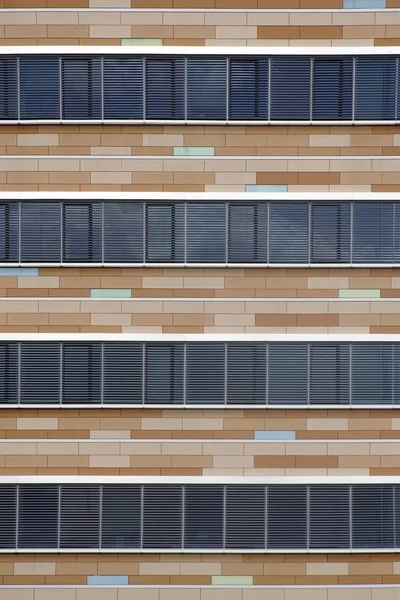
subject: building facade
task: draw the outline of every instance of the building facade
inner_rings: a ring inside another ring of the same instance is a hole
[[[395,600],[400,598],[400,10],[398,0],[0,0],[0,600]]]

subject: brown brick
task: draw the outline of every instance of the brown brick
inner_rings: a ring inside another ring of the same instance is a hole
[[[315,327],[319,326],[324,327],[332,327],[339,326],[339,315],[329,314],[298,314],[297,317],[297,326],[309,327]]]
[[[276,326],[278,327],[283,326],[296,326],[296,314],[255,314],[255,326]]]
[[[254,468],[294,468],[296,465],[296,456],[254,456]]]
[[[342,39],[342,26],[318,26],[304,26],[300,27],[300,38],[305,39]]]
[[[266,185],[270,184],[275,185],[297,185],[299,173],[288,173],[282,172],[272,173],[268,172],[266,173],[260,172],[256,172],[256,184],[261,185]]]
[[[312,455],[310,456],[296,456],[296,467],[299,468],[338,468],[338,456],[316,456]]]
[[[300,27],[296,26],[258,26],[258,39],[298,39],[300,36]]]
[[[333,172],[325,173],[320,173],[298,172],[298,185],[340,185],[340,173]]]

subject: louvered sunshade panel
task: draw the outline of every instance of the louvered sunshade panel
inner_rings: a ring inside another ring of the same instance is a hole
[[[400,405],[400,346],[397,344],[393,344],[393,370],[392,374],[393,386],[393,400],[395,405]]]
[[[166,204],[146,204],[146,230],[145,234],[146,244],[146,256],[145,258],[147,262],[184,262],[185,258],[185,205],[182,203],[170,203]]]
[[[60,379],[61,351],[60,344],[48,342],[44,343],[22,342],[20,345],[20,400],[21,404],[56,404],[61,402],[61,383]]]
[[[131,343],[105,343],[103,349],[103,400],[104,404],[141,404],[143,400],[143,345]]]
[[[294,120],[311,120],[311,60],[307,57],[271,57],[271,80],[270,119],[273,120],[289,121]]]
[[[19,79],[20,101],[20,119],[60,119],[60,85],[59,81],[60,73],[60,59],[55,56],[51,56],[37,57],[21,57],[19,60]]]
[[[61,485],[61,492],[60,521],[60,548],[66,549],[73,548],[84,548],[86,549],[99,547],[100,523],[100,487],[93,485],[71,485],[67,486]]]
[[[101,344],[79,343],[64,343],[62,350],[62,382],[63,404],[96,404],[101,402]]]
[[[309,207],[307,203],[289,203],[282,202],[278,203],[271,203],[269,211],[269,262],[274,263],[307,263],[309,259]]]
[[[268,205],[263,203],[255,204],[238,204],[230,203],[228,210],[228,261],[235,263],[243,262],[248,263],[259,262],[263,263],[267,262]]]
[[[9,262],[15,262],[19,260],[19,205],[16,203],[5,203],[0,205],[0,261]]]
[[[307,489],[305,485],[270,485],[267,489],[267,549],[303,549],[307,548]]]
[[[102,487],[101,536],[101,546],[103,549],[128,548],[141,548],[141,486],[137,485],[107,485]]]
[[[0,118],[5,120],[18,118],[18,95],[17,91],[18,87],[17,80],[17,57],[0,57]]]
[[[352,254],[353,262],[360,263],[389,263],[393,261],[393,203],[364,202],[354,203],[353,212],[353,252]]]
[[[397,59],[394,57],[356,57],[356,64],[355,91],[355,118],[359,120],[384,120],[388,119],[392,120],[396,118],[396,63]]]
[[[67,262],[100,262],[102,259],[102,211],[100,203],[94,203],[82,205],[72,204],[63,205],[63,259]]]
[[[226,487],[225,512],[225,548],[234,549],[265,549],[266,493],[265,486],[255,485],[228,485]]]
[[[207,203],[202,204],[198,203],[192,204],[188,203],[187,208],[187,255],[186,260],[190,263],[225,262],[227,251],[227,234],[226,205],[222,203]]]
[[[193,344],[189,343],[186,347],[186,396],[185,401],[187,405],[194,404],[225,404],[225,344]]]
[[[183,369],[184,351],[182,345],[166,344],[146,344],[145,351],[145,404],[183,404],[183,386],[184,376]]]
[[[17,512],[17,488],[13,485],[4,485],[0,485],[0,549],[11,549],[16,547],[16,534]]]
[[[310,258],[311,263],[346,263],[350,262],[351,215],[350,204],[346,203],[328,203],[324,204],[312,203],[310,208],[311,214],[310,233],[311,231]]]
[[[62,119],[102,119],[101,81],[102,79],[101,57],[87,57],[83,56],[77,57],[68,56],[62,58],[61,70],[62,74]]]
[[[183,548],[183,525],[182,521],[183,511],[183,491],[181,485],[144,485],[143,533],[143,548],[147,549],[156,548]]]
[[[0,404],[13,404],[18,402],[18,351],[18,343],[12,343],[2,342],[0,345]]]
[[[336,405],[349,404],[350,367],[349,362],[349,348],[348,344],[311,344],[309,352],[310,366],[310,404]]]
[[[349,486],[335,485],[316,485],[309,488],[309,549],[324,548],[341,549],[350,547],[350,495]]]
[[[33,485],[20,485],[18,503],[19,508],[18,531],[18,540],[17,544],[19,549],[52,548],[58,548],[59,541],[58,536],[59,508],[59,485],[45,485],[41,486]]]
[[[377,548],[394,548],[394,501],[393,486],[389,485],[354,485],[352,488],[352,547],[358,549]]]
[[[139,203],[127,203],[106,202],[104,205],[104,262],[142,262],[144,258],[143,253],[143,204]]]
[[[50,202],[43,202],[41,203],[22,203],[21,208],[21,261],[26,262],[60,262],[61,258],[61,240],[62,236],[61,225],[62,211],[60,203]]]
[[[208,119],[213,120],[227,120],[227,62],[226,58],[187,57],[187,115],[189,119],[200,120]]]
[[[223,548],[223,541],[224,499],[224,490],[222,485],[186,485],[184,490],[185,502],[184,529],[185,533],[184,540],[184,547],[192,549],[214,549]]]
[[[103,69],[104,119],[143,119],[143,59],[140,57],[114,57],[108,56],[103,58]]]
[[[260,344],[256,345],[250,344],[229,344],[227,351],[227,405],[242,404],[255,404],[266,405],[266,344]]]
[[[391,405],[393,402],[393,348],[391,344],[371,344],[353,343],[351,351],[352,377],[351,380],[351,396],[353,405],[361,404],[364,405],[387,404]]]
[[[278,405],[308,405],[308,348],[307,344],[270,344],[268,348],[268,405]]]
[[[150,120],[173,119],[185,119],[185,59],[182,57],[147,57],[145,60],[146,101],[145,108],[145,118]]]
[[[269,61],[267,57],[263,58],[250,58],[232,57],[228,59],[229,63],[229,119],[236,120],[268,120],[268,96],[269,74]]]
[[[312,118],[316,120],[351,120],[353,109],[353,58],[341,58],[315,57],[313,60],[313,107]]]

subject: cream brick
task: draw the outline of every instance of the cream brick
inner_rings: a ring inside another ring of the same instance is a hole
[[[98,314],[91,314],[91,325],[96,326],[110,325],[123,326],[131,326],[131,314],[114,314],[100,313]]]
[[[307,421],[307,430],[336,431],[348,430],[349,426],[348,419],[344,418],[332,418],[328,419],[318,418],[308,418]]]
[[[196,455],[203,455],[203,446],[201,442],[176,442],[178,443],[170,442],[164,442],[161,446],[161,455],[185,455],[189,456]]]
[[[86,300],[80,302],[80,312],[85,313],[97,313],[101,314],[112,313],[121,313],[121,301],[95,300]]]
[[[245,302],[223,302],[225,301],[217,302],[208,301],[204,303],[204,312],[207,313],[219,314],[217,313],[226,314],[241,314],[245,313]],[[201,289],[202,285],[198,287]]]
[[[79,455],[119,455],[120,451],[120,444],[117,442],[79,442]]]
[[[287,442],[286,445],[286,455],[299,455],[297,456],[306,455],[318,455],[320,456],[328,454],[327,444],[323,442],[307,443],[308,442],[292,443]]]
[[[289,588],[285,590],[285,600],[327,600],[327,589],[321,588],[317,589],[313,588],[303,588],[297,589],[293,588]]]
[[[254,456],[214,456],[213,461],[213,466],[216,468],[254,468]]]
[[[17,429],[20,430],[58,430],[58,418],[17,418]]]
[[[232,172],[237,173],[242,172],[246,172],[246,161],[242,159],[227,159],[223,159],[205,160],[205,172]]]
[[[204,418],[200,419],[190,418],[183,418],[183,429],[186,430],[222,430],[224,429],[224,422],[222,418]],[[145,419],[142,420],[145,421]]]
[[[244,443],[244,454],[253,456],[258,455],[272,455],[281,456],[285,455],[286,449],[284,443],[266,442],[260,442],[256,443]]]
[[[85,158],[81,160],[80,169],[81,171],[102,172],[118,172],[122,170],[122,164],[120,159],[110,158],[103,159],[97,158]]]
[[[139,565],[139,575],[180,575],[180,562],[141,562]]]
[[[349,286],[349,277],[308,277],[308,289],[347,289]]]
[[[34,600],[54,600],[55,595],[57,596],[57,600],[75,600],[76,596],[76,590],[72,588],[73,589],[61,589],[59,588],[53,589],[49,586],[48,588],[35,588],[34,593]],[[6,600],[6,598],[3,599]]]
[[[249,14],[243,13],[225,12],[217,12],[211,11],[205,13],[205,25],[217,25],[228,26],[246,25],[247,20],[245,16],[249,17]]]
[[[88,170],[86,169],[81,169],[80,160],[75,158],[59,158],[55,159],[45,158],[40,158],[38,161],[38,171],[71,172],[77,172],[81,170]]]
[[[246,26],[224,25],[220,25],[216,27],[216,38],[219,39],[246,39],[244,40],[253,39],[257,39],[257,26],[252,26],[248,25]]]
[[[17,142],[18,146],[58,146],[59,142],[59,138],[58,134],[17,134]]]
[[[370,444],[366,442],[347,443],[343,442],[341,443],[328,443],[328,449],[327,451],[328,455],[345,456],[355,456],[370,455]],[[380,444],[377,444],[379,449]],[[375,452],[378,454],[380,452]],[[400,442],[399,445],[400,448]]]
[[[80,302],[71,300],[39,300],[39,312],[44,313],[80,313]]]
[[[184,139],[183,134],[153,134],[149,133],[147,134],[143,134],[143,146],[161,146],[159,147],[168,146],[178,146],[182,147],[184,144]]]
[[[330,169],[329,166],[330,161],[326,159],[319,159],[315,160],[307,159],[288,159],[288,172],[329,172]]]
[[[77,442],[47,442],[37,442],[37,454],[54,455],[73,455],[78,454],[79,447]]]
[[[122,313],[147,314],[155,314],[163,312],[163,301],[138,301],[132,302],[122,302]]]
[[[177,10],[170,12],[164,12],[162,15],[162,21],[163,25],[205,25],[205,17],[204,13],[200,12],[195,12],[191,13],[187,11],[185,12],[180,12]]]
[[[117,184],[132,184],[132,173],[128,172],[110,172],[105,171],[101,172],[91,172],[91,184],[102,184],[106,185]]]
[[[236,456],[242,456],[244,453],[244,448],[242,443],[238,442],[229,442],[219,443],[211,442],[209,443],[203,443],[203,449],[202,451],[203,455],[214,455],[219,454],[227,456],[227,455]]]
[[[158,456],[165,453],[162,450],[162,444],[159,442],[135,442],[125,442],[121,443],[120,451],[121,455],[156,455]]]
[[[49,288],[59,288],[59,277],[55,276],[48,276],[30,277],[18,276],[18,288],[32,288],[36,289]]]
[[[169,301],[163,301],[163,313],[177,313],[182,314],[186,313],[191,314],[204,312],[204,303],[200,301],[175,301],[171,300]]]
[[[14,565],[14,575],[55,575],[55,562],[16,562]]]
[[[27,300],[20,301],[10,300],[0,300],[0,313],[38,313],[39,302],[35,301],[31,301]]]
[[[130,456],[89,456],[89,467],[94,468],[126,468],[130,467]]]
[[[182,419],[178,418],[162,418],[158,419],[148,418],[142,418],[142,430],[155,430],[153,431],[161,430],[182,430]]]
[[[150,277],[144,276],[142,283],[144,289],[152,288],[171,289],[179,289],[184,287],[184,281],[183,277]]]
[[[36,455],[37,451],[37,446],[35,442],[27,442],[21,441],[17,443],[13,442],[4,442],[0,443],[0,455]],[[40,427],[37,428],[40,429]]]
[[[351,144],[351,135],[339,135],[334,134],[330,135],[309,135],[309,147],[349,147]]]
[[[339,563],[341,562],[320,562],[314,563],[310,562],[306,564],[306,574],[311,576],[342,575],[349,575],[349,566],[347,562]]]

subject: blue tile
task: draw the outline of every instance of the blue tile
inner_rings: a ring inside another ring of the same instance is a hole
[[[275,192],[287,192],[288,186],[286,185],[259,185],[250,184],[246,185],[246,192],[256,192],[260,193],[265,192],[263,193],[270,192],[268,193]]]
[[[128,575],[87,575],[87,584],[90,585],[128,585]]]
[[[344,9],[375,9],[386,8],[386,0],[345,0],[343,5]]]
[[[256,440],[296,440],[296,432],[287,430],[288,431],[270,430],[260,430],[255,432],[254,436]]]
[[[0,268],[0,276],[38,276],[38,268],[28,268],[16,267],[18,268],[10,267],[2,267],[4,268]]]

